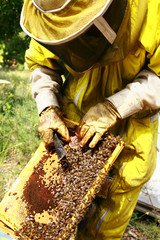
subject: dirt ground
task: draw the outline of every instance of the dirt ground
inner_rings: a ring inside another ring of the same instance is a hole
[[[134,226],[131,226],[127,227],[127,228],[122,238],[122,240],[149,240],[152,239],[146,236],[145,235],[145,234],[141,229],[137,228]]]

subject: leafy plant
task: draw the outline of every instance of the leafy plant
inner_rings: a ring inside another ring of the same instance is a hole
[[[23,3],[23,0],[18,0],[20,1],[15,0],[9,1],[11,0],[1,0],[0,9],[0,27],[1,41],[5,40],[10,39],[13,37],[11,36],[17,35],[21,30],[20,24],[19,23],[20,15]]]
[[[3,60],[1,63],[2,67],[8,68],[12,67],[13,69],[17,68],[17,64],[23,64],[25,60],[25,52],[28,47],[29,43],[29,39],[25,34],[22,39],[21,35],[22,37],[22,34],[18,34],[20,35],[15,35],[5,43],[4,47],[3,52],[1,55],[3,59]]]
[[[0,113],[4,114],[8,113],[8,114],[10,113],[11,114],[15,111],[14,106],[15,101],[14,94],[14,89],[8,91],[6,90],[3,95],[0,96]]]
[[[23,33],[19,23],[20,21],[20,16],[23,3],[23,0],[19,0],[19,1],[15,0],[9,1],[11,0],[1,0],[0,9],[0,36],[1,34],[0,45],[1,49],[0,54],[0,64],[4,67],[8,68],[12,66],[14,68],[16,68],[19,62],[20,64],[24,63],[24,59],[25,51],[28,47],[29,42],[30,38]]]

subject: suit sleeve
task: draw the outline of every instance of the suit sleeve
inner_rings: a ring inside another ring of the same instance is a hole
[[[52,53],[46,49],[34,40],[32,39],[30,43],[30,47],[29,48],[26,52],[25,58],[28,66],[31,71],[32,71],[31,75],[32,89],[33,98],[34,98],[37,104],[38,111],[39,115],[46,107],[51,106],[55,106],[59,107],[58,97],[62,83],[61,75],[62,71],[61,67],[58,63],[58,58]]]

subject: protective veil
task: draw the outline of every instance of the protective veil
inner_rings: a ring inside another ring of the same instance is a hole
[[[54,53],[65,63],[71,68],[77,72],[82,72],[92,67],[100,58],[106,50],[110,47],[114,40],[124,16],[124,14],[126,7],[126,0],[120,0],[114,1],[110,0],[100,1],[95,1],[75,1],[71,1],[73,5],[65,7],[65,10],[55,9],[55,5],[54,1],[48,1],[54,6],[54,10],[44,11],[39,7],[40,11],[36,11],[31,17],[24,13],[32,11],[36,8],[31,0],[30,3],[24,4],[23,11],[21,15],[21,25],[25,32],[28,34],[49,50]],[[56,28],[57,21],[61,25]],[[47,4],[38,4],[43,5],[45,10]],[[43,23],[41,18],[40,14],[43,14]],[[48,17],[50,18],[50,22],[48,24]],[[34,25],[32,26],[32,21],[34,21]],[[53,32],[52,36],[49,35]]]

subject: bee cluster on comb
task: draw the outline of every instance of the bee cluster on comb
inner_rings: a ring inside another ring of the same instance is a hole
[[[52,150],[48,148],[48,152],[34,168],[34,171],[25,185],[22,198],[26,205],[25,221],[20,226],[17,232],[23,239],[46,240],[52,239],[56,240],[60,239],[65,240],[69,239],[75,230],[78,224],[83,218],[88,208],[99,191],[108,172],[111,167],[110,164],[107,168],[107,172],[104,170],[109,158],[110,158],[117,145],[121,143],[121,139],[108,134],[105,134],[101,141],[97,145],[94,149],[91,149],[87,146],[81,148],[78,143],[76,137],[72,137],[72,141],[68,144],[65,147],[67,153],[64,159],[60,160],[56,166],[51,168],[50,173],[46,176],[48,169],[44,166],[47,159],[52,154]],[[47,217],[47,221],[42,220]]]

